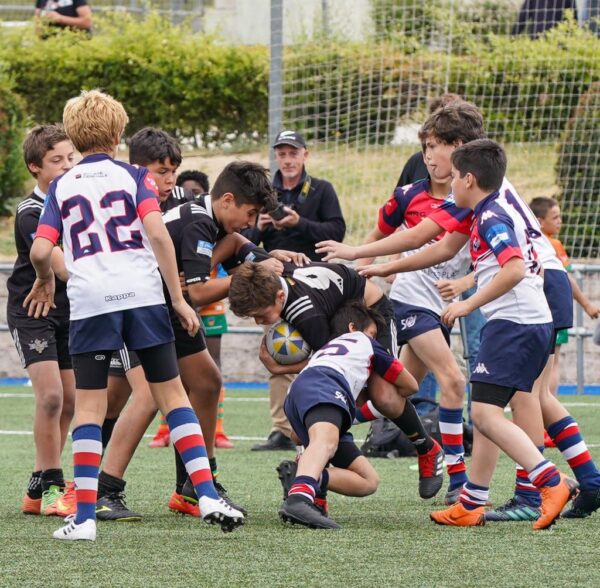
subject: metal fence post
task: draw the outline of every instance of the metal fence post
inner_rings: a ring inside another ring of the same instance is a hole
[[[581,305],[577,304],[575,314],[576,340],[577,358],[576,356],[577,380],[577,395],[583,395],[584,393],[585,376],[584,371],[584,334],[585,330],[583,324],[583,310]],[[574,276],[577,283],[581,290],[583,288],[583,276],[581,271],[576,270]]]
[[[268,114],[268,133],[269,155],[269,165],[272,175],[276,170],[276,165],[274,157],[274,153],[271,148],[277,135],[282,128],[283,92],[283,0],[271,0],[270,14],[270,56]]]

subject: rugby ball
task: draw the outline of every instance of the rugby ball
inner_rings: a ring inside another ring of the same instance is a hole
[[[284,365],[293,364],[304,360],[310,355],[311,349],[301,335],[298,330],[291,326],[288,322],[281,320],[270,327],[266,335],[266,346],[269,353],[277,363]]]

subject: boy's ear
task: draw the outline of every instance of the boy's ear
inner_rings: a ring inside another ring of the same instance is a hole
[[[353,322],[349,322],[351,323],[348,323],[348,332],[352,333],[356,331],[357,331],[355,324]]]
[[[226,192],[218,199],[224,204],[230,205],[235,204],[235,198],[234,194],[230,192]]]
[[[37,176],[37,174],[41,171],[41,167],[34,163],[28,163],[27,166],[29,171],[33,174]]]

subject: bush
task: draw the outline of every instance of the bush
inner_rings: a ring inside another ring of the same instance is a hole
[[[560,188],[560,199],[563,221],[564,241],[567,249],[572,256],[596,258],[600,255],[600,202],[600,82],[595,82],[582,96],[572,117],[569,121],[560,146],[557,167],[557,182]]]
[[[266,127],[267,116],[268,68],[266,48],[219,46],[210,37],[194,34],[185,27],[176,27],[163,17],[152,13],[141,21],[120,13],[100,19],[93,38],[67,30],[44,41],[36,38],[31,27],[26,35],[4,32],[0,52],[0,61],[15,80],[15,90],[26,100],[30,115],[38,123],[61,121],[64,103],[83,89],[101,88],[123,103],[130,117],[127,133],[131,134],[147,125],[158,126],[181,136],[192,137],[216,128],[222,134],[261,131]]]
[[[23,196],[23,188],[28,175],[22,159],[22,143],[25,132],[26,118],[23,101],[11,90],[9,81],[0,76],[0,208],[0,216],[6,216],[11,214],[10,205],[10,200]]]

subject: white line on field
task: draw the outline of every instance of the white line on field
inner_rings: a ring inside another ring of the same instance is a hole
[[[227,398],[224,399],[228,402],[265,402],[270,399],[267,397],[239,397]],[[11,393],[0,393],[0,398],[32,398],[35,396],[33,394]]]

